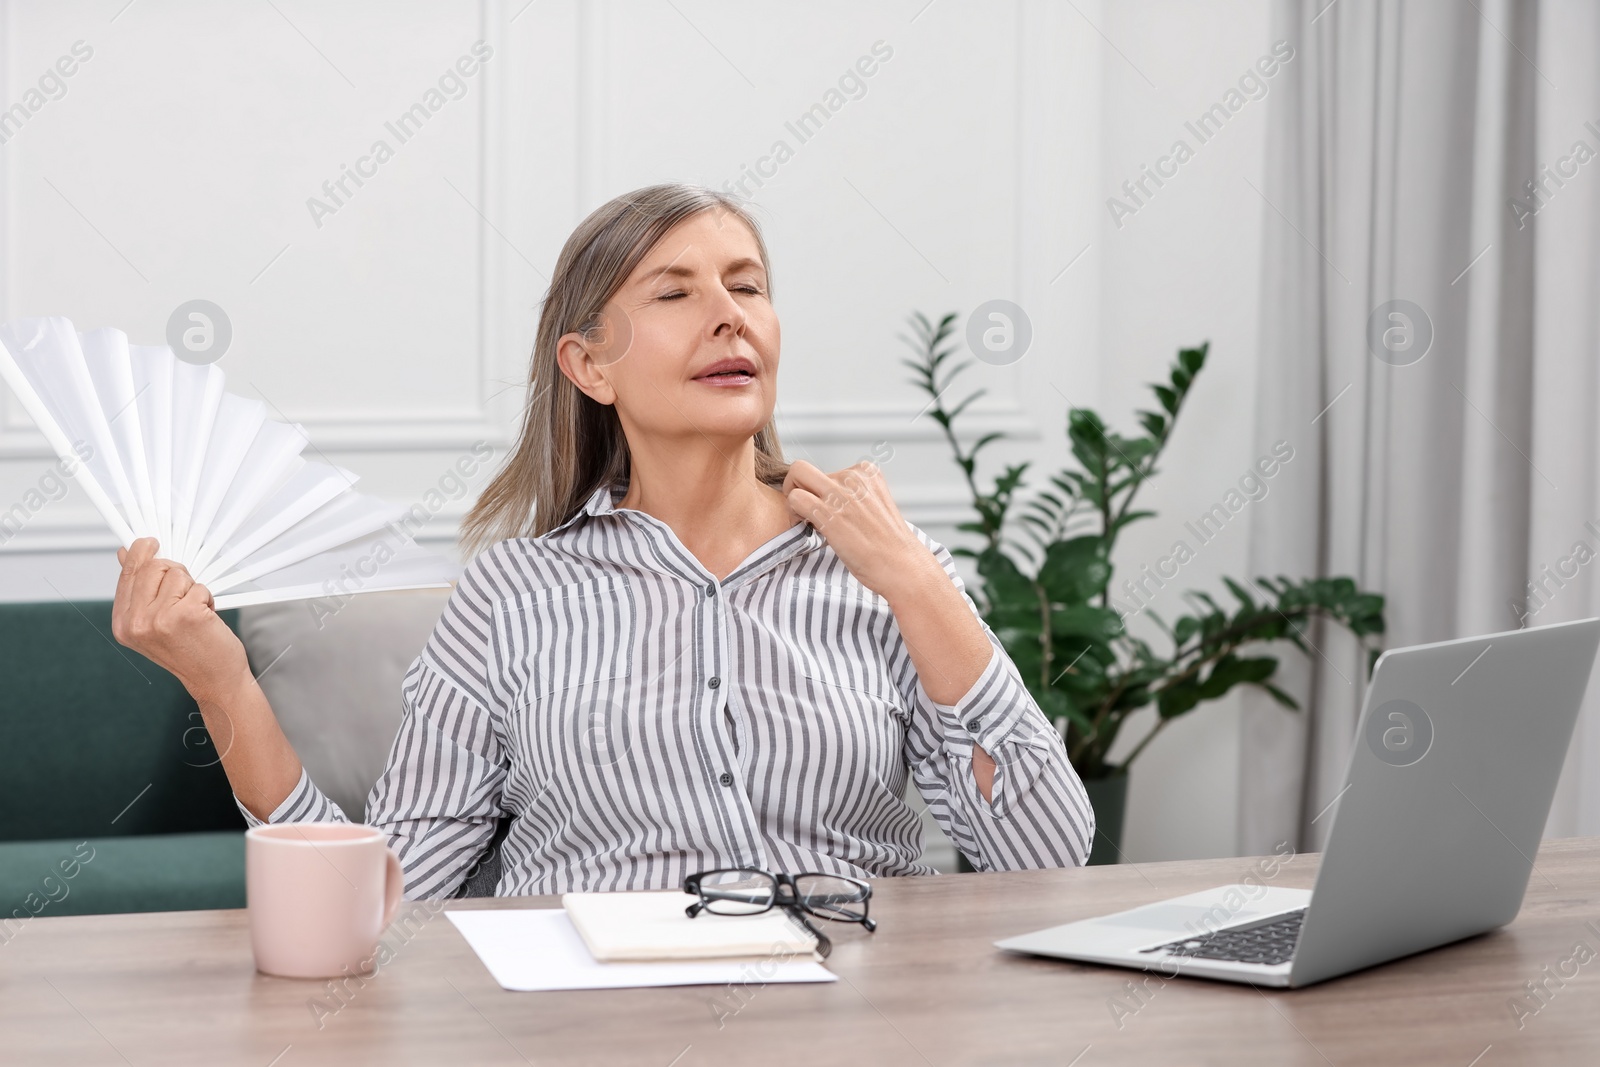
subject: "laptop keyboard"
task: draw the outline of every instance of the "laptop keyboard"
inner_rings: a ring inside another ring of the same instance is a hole
[[[1291,959],[1298,939],[1305,908],[1258,923],[1219,930],[1208,935],[1186,938],[1142,950],[1146,953],[1165,952],[1170,955],[1269,965],[1283,964]]]

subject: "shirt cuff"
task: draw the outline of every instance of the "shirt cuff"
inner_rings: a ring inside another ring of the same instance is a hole
[[[259,819],[234,796],[236,805],[250,827],[291,822],[348,822],[345,814],[316,787],[303,767],[301,775],[295,787],[266,820]]]
[[[952,706],[928,699],[928,703],[937,712],[948,740],[977,744],[991,754],[1011,736],[1019,720],[1029,711],[1029,701],[1025,692],[1019,700],[1010,673],[1006,669],[1008,661],[991,640],[991,656],[983,671],[967,692]]]

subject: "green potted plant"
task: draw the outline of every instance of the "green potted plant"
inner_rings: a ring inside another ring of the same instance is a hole
[[[985,620],[1011,656],[1037,703],[1056,726],[1096,809],[1098,828],[1090,864],[1118,859],[1129,766],[1171,721],[1243,684],[1260,688],[1288,710],[1297,702],[1273,682],[1280,661],[1266,652],[1273,642],[1286,641],[1309,653],[1305,628],[1320,616],[1342,624],[1369,649],[1369,671],[1385,626],[1383,596],[1361,591],[1350,578],[1257,578],[1254,592],[1231,578],[1222,579],[1238,606],[1226,609],[1205,592],[1187,592],[1188,612],[1168,621],[1146,607],[1162,648],[1129,630],[1126,610],[1112,598],[1113,550],[1125,527],[1154,513],[1133,508],[1138,492],[1153,475],[1208,352],[1208,345],[1180,350],[1167,382],[1151,385],[1159,409],[1137,413],[1142,433],[1127,436],[1109,428],[1094,410],[1069,407],[1066,430],[1075,463],[1048,477],[1048,485],[1022,499],[1028,462],[1007,466],[986,492],[978,483],[978,453],[1005,434],[989,432],[964,447],[955,427],[959,415],[986,390],[978,389],[948,408],[944,398],[952,382],[973,361],[955,359],[954,312],[934,323],[919,312],[911,316],[914,383],[931,397],[929,414],[940,425],[970,492],[976,519],[957,526],[982,540],[978,548],[954,547],[951,553],[974,559],[980,580],[974,597]],[[1153,704],[1157,718],[1147,733],[1116,763],[1109,755],[1123,727],[1134,713]]]

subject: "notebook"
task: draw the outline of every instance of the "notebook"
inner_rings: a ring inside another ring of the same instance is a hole
[[[569,893],[562,896],[562,907],[597,962],[767,957],[819,960],[814,938],[779,908],[757,915],[727,916],[703,913],[692,919],[685,912],[696,898],[680,891]]]
[[[510,991],[537,991],[703,985],[726,986],[747,999],[755,987],[776,983],[827,983],[838,979],[821,964],[809,959],[749,958],[596,962],[562,909],[452,908],[444,912],[501,987]]]

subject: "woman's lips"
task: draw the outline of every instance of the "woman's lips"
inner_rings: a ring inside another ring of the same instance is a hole
[[[700,383],[718,387],[737,387],[749,384],[754,381],[754,376],[745,372],[728,372],[700,377],[692,380]]]

